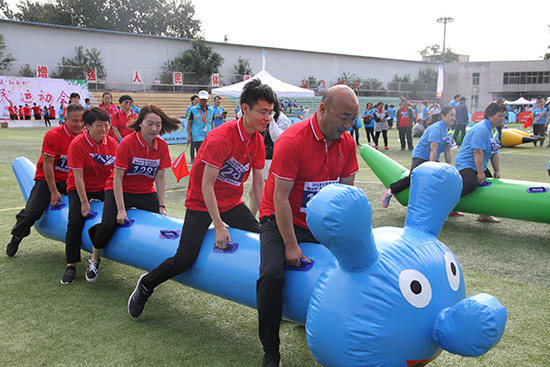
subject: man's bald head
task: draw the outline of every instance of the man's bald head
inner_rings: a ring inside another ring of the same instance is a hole
[[[350,99],[355,101],[357,104],[357,109],[359,105],[358,100],[354,92],[349,86],[345,85],[335,85],[328,89],[326,93],[322,97],[321,103],[323,103],[330,108],[333,104],[342,102],[344,100]]]
[[[337,85],[328,89],[321,101],[317,115],[318,124],[326,139],[330,140],[339,139],[346,130],[353,124],[358,112],[359,104],[356,96],[352,89],[344,85]]]

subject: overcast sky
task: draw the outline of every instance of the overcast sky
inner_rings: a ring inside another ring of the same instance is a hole
[[[209,41],[222,42],[227,34],[230,43],[380,57],[414,60],[421,60],[418,51],[431,44],[443,44],[443,24],[436,22],[439,17],[453,17],[455,22],[447,24],[446,47],[450,47],[456,53],[470,55],[470,61],[521,60],[540,60],[545,53],[550,51],[550,0],[519,1],[505,0],[498,1],[488,0],[420,0],[416,1],[404,0],[382,1],[356,0],[283,0],[268,1],[254,0],[191,0],[195,5],[197,19],[201,20],[205,38]]]
[[[389,58],[420,60],[418,52],[428,45],[443,43],[443,24],[436,22],[439,17],[453,17],[455,22],[447,24],[446,46],[451,48],[455,53],[470,55],[470,61],[521,60],[540,60],[545,53],[550,51],[550,0],[513,1],[475,0],[400,0],[382,1],[360,0],[192,0],[196,10],[196,18],[201,20],[205,38],[209,41],[223,42],[226,34],[230,43]],[[14,10],[19,0],[7,0]]]

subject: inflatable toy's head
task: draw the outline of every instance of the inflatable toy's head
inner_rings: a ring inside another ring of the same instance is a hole
[[[358,188],[338,184],[327,186],[310,201],[307,210],[307,223],[315,237],[334,254],[335,260],[322,274],[313,291],[308,310],[306,325],[308,343],[317,360],[326,366],[423,366],[435,358],[442,349],[465,356],[478,356],[486,352],[501,340],[506,322],[506,310],[492,295],[480,294],[465,298],[465,287],[461,268],[451,251],[436,238],[449,213],[459,200],[462,184],[461,177],[451,165],[434,163],[424,163],[412,172],[412,181],[408,212],[404,228],[385,227],[372,231],[372,211],[366,195]]]

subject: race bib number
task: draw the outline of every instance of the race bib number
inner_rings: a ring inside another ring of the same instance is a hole
[[[316,182],[305,182],[303,196],[301,205],[300,212],[305,212],[306,210],[307,203],[324,187],[334,183],[338,183],[339,179],[335,180],[332,180]]]
[[[492,138],[490,141],[491,153],[496,153],[500,147],[500,143],[498,138]]]
[[[68,162],[68,158],[67,155],[61,155],[56,163],[55,167],[55,171],[56,170],[64,172],[69,172]]]
[[[127,175],[129,176],[138,175],[142,175],[151,178],[155,178],[160,165],[160,159],[153,160],[149,159],[135,157],[132,159],[132,163],[128,171]]]
[[[225,162],[219,172],[217,179],[223,182],[236,186],[241,186],[242,182],[245,172],[249,171],[250,163],[243,165],[234,158],[233,157]]]
[[[443,138],[444,142],[452,149],[455,149],[457,146],[457,142],[456,144],[455,138],[454,140],[451,136],[447,136]]]
[[[101,165],[110,166],[114,165],[115,159],[117,157],[110,155],[105,155],[94,153],[90,153],[90,155],[95,162]]]

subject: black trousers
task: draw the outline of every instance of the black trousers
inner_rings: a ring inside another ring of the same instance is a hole
[[[196,141],[198,142],[193,141],[190,148],[191,150],[190,154],[191,156],[191,160],[194,160],[196,152],[198,152],[203,141]]]
[[[352,130],[350,130],[350,135],[353,137],[355,133],[355,136],[356,144],[359,145],[359,128],[352,127]]]
[[[11,234],[17,238],[22,239],[30,234],[30,229],[34,224],[42,215],[50,203],[51,195],[46,181],[36,180],[33,188],[31,191],[25,207],[16,216],[16,223],[12,229]],[[66,194],[66,182],[57,182],[56,185],[58,191],[62,194]]]
[[[265,353],[271,353],[278,354],[280,341],[279,336],[279,331],[282,314],[283,303],[282,290],[284,283],[285,247],[282,237],[277,226],[275,215],[271,216],[261,218],[262,225],[260,235],[261,251],[260,276],[257,282],[257,306],[259,321],[259,336]],[[295,225],[293,226],[298,243],[306,242],[319,243],[308,229]]]
[[[81,204],[80,199],[76,190],[68,191],[69,205],[68,223],[65,241],[67,264],[81,262],[81,254],[80,250],[82,243],[81,239],[82,237],[82,230],[84,226],[86,218],[81,215]],[[86,192],[88,200],[93,199],[104,201],[105,193],[103,190],[98,192]]]
[[[544,129],[544,124],[533,124],[533,134],[544,138],[546,131],[545,127]],[[542,146],[544,142],[544,140],[543,138],[540,142],[540,146]],[[538,142],[534,142],[535,147],[537,143]]]
[[[379,139],[381,132],[383,137],[384,142],[384,146],[388,146],[387,130],[383,130],[381,131],[377,131],[375,134],[374,138],[373,138],[375,146],[378,146],[379,144]]]
[[[365,127],[366,135],[367,135],[367,139],[368,143],[371,143],[371,139],[372,137],[372,142],[376,141],[375,140],[374,131],[374,127],[370,126],[372,127]]]
[[[409,175],[391,184],[390,187],[392,194],[397,194],[402,191],[408,187],[410,187],[410,173]],[[420,158],[414,158],[413,156],[412,160],[410,172],[412,173],[413,170],[420,165],[428,161]]]
[[[398,128],[399,132],[399,137],[401,145],[401,149],[405,149],[405,143],[407,143],[408,147],[409,150],[413,150],[412,134],[412,130],[410,126],[406,126],[408,127],[400,127]]]
[[[103,249],[108,243],[114,234],[118,226],[116,218],[118,213],[113,190],[107,190],[105,193],[105,198],[101,223],[91,227],[89,231],[93,246],[98,249]],[[139,209],[157,213],[159,213],[159,203],[157,193],[153,192],[154,193],[141,194],[123,193],[125,208],[127,210],[132,207]]]
[[[160,284],[188,270],[195,262],[199,254],[205,233],[212,222],[209,212],[191,210],[187,209],[177,252],[174,256],[167,259],[154,269],[142,278],[142,284],[151,292]],[[244,203],[220,214],[222,220],[231,227],[256,233],[260,233],[260,226],[258,222]]]
[[[463,187],[462,191],[461,196],[462,197],[472,192],[476,189],[478,185],[477,177],[477,173],[474,169],[468,168],[464,169],[459,171],[459,175],[460,174],[463,180]],[[488,179],[493,177],[489,169],[485,169],[485,174]]]
[[[462,124],[455,124],[454,129],[453,138],[456,142],[458,137],[460,132],[461,132],[462,142],[464,139],[464,137],[466,133],[466,123]]]

